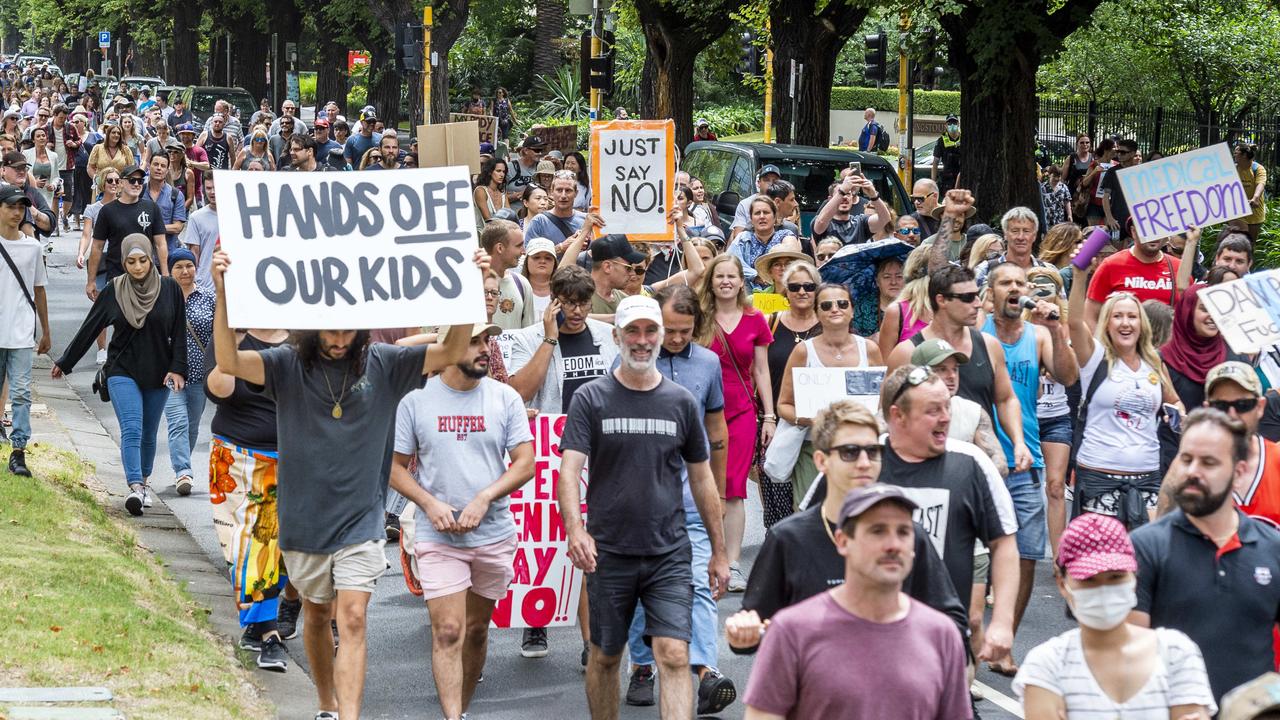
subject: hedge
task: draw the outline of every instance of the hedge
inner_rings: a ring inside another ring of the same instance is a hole
[[[832,88],[831,101],[831,110],[860,111],[870,107],[880,111],[897,112],[899,105],[898,90],[893,88],[871,88],[838,86]],[[918,115],[934,115],[943,116],[954,113],[958,115],[960,111],[960,93],[956,91],[937,91],[915,90],[914,95],[914,112]]]

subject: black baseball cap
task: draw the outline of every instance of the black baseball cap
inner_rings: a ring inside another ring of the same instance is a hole
[[[3,167],[29,167],[29,163],[24,154],[18,151],[11,151],[4,154],[2,161],[0,163]]]
[[[121,174],[121,178],[126,178],[139,173],[145,175],[146,173],[144,169],[134,164],[125,167]]]
[[[24,203],[28,206],[31,206],[31,202],[22,189],[16,186],[8,185],[0,188],[0,205],[8,205],[18,203]]]
[[[535,135],[530,135],[525,137],[518,149],[527,149],[542,150],[545,146],[545,142],[543,142],[541,138]]]
[[[619,259],[631,264],[642,262],[647,259],[646,255],[635,250],[625,235],[614,234],[597,239],[590,244],[592,263],[615,259]]]

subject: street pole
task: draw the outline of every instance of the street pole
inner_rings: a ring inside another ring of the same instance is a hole
[[[277,51],[278,39],[278,33],[273,32],[271,37],[270,60],[269,75],[270,73],[271,95],[273,108],[279,107],[278,94],[278,55]]]
[[[593,61],[602,55],[602,32],[603,14],[601,10],[599,0],[593,0],[592,6],[591,57]],[[601,89],[594,87],[594,81],[590,90],[590,121],[594,122],[600,119],[600,113],[603,97]],[[598,74],[593,67],[589,75],[592,79]]]
[[[798,86],[801,80],[803,72],[803,64],[799,64],[792,58],[790,65],[790,85],[789,92],[791,100],[790,139],[791,144],[796,144],[796,130],[798,110]]]
[[[167,41],[161,38],[162,77],[166,82],[168,81],[167,66]]]
[[[773,143],[772,99],[773,83],[773,55],[771,37],[771,24],[767,19],[766,24],[765,84],[764,93],[764,126],[762,142],[767,143]]]
[[[229,31],[226,35],[226,86],[230,87],[232,84],[232,66],[231,62],[232,58],[231,46],[232,36]]]
[[[899,178],[908,189],[910,185],[911,167],[913,160],[908,153],[908,119],[910,99],[910,61],[907,55],[906,39],[911,27],[910,14],[903,10],[900,19],[899,51],[898,106],[898,141],[900,158],[908,158],[905,162],[899,161]]]
[[[432,73],[433,69],[431,61],[431,30],[433,22],[433,6],[428,2],[423,9],[423,53],[423,124],[428,125],[432,123],[431,111]]]

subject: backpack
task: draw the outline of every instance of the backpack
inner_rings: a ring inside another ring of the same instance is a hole
[[[885,127],[877,123],[877,133],[875,147],[875,152],[887,152],[890,144],[890,137],[889,133]]]

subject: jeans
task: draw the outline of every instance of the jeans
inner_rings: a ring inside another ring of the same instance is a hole
[[[1045,500],[1041,479],[1044,469],[1033,468],[1017,473],[1011,468],[1006,484],[1012,499],[1018,523],[1016,538],[1020,558],[1024,560],[1040,560],[1046,557],[1046,548],[1048,540]]]
[[[12,406],[12,429],[10,440],[14,449],[24,450],[31,434],[30,419],[32,365],[34,355],[34,348],[20,348],[10,349],[0,348],[0,387],[7,378],[10,385],[10,398]],[[5,398],[0,397],[0,408]]]
[[[692,581],[694,592],[692,614],[692,639],[689,645],[690,665],[715,667],[717,656],[717,605],[712,596],[706,568],[712,554],[709,537],[699,515],[695,511],[687,514],[686,527],[692,550]],[[651,648],[642,641],[645,628],[643,607],[637,607],[629,632],[629,645],[631,661],[636,665],[654,665],[655,661]]]
[[[111,402],[119,423],[121,435],[120,452],[126,480],[129,485],[140,484],[151,475],[155,456],[158,427],[170,391],[166,388],[141,390],[133,379],[125,376],[111,376],[107,380]]]
[[[191,456],[196,445],[200,426],[200,421],[206,402],[203,382],[198,383],[186,383],[182,391],[169,391],[164,408],[168,431],[168,444],[171,464],[175,477],[191,476]]]

